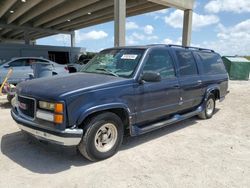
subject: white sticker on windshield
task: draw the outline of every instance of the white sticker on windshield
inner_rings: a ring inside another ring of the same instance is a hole
[[[124,54],[121,58],[121,59],[134,60],[136,59],[138,55],[134,54]]]

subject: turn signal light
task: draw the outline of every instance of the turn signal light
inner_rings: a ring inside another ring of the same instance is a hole
[[[54,123],[58,124],[62,124],[63,122],[63,115],[59,114],[55,114],[54,117]]]
[[[56,103],[54,108],[54,112],[59,113],[63,113],[63,104],[61,103]]]

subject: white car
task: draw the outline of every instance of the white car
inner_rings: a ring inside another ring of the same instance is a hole
[[[11,67],[13,70],[13,72],[11,76],[8,80],[8,83],[14,84],[18,84],[18,83],[28,79],[33,72],[33,70],[31,66],[34,63],[47,63],[51,64],[53,68],[52,69],[54,75],[68,74],[69,73],[68,68],[66,65],[61,65],[57,63],[44,58],[36,57],[21,57],[17,58],[13,58],[9,61],[0,65],[0,83],[1,85],[8,72]]]

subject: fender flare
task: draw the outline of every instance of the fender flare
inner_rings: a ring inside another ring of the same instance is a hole
[[[120,108],[126,111],[128,115],[129,118],[131,113],[131,112],[129,108],[128,109],[127,105],[120,103],[108,103],[110,104],[105,104],[94,106],[80,113],[80,115],[78,119],[77,120],[77,125],[80,125],[86,118],[87,117],[92,114],[98,112],[108,110],[119,108]]]
[[[218,84],[214,84],[210,86],[206,89],[206,92],[204,100],[205,102],[207,100],[209,95],[210,95],[212,91],[217,90],[220,92],[220,86]]]

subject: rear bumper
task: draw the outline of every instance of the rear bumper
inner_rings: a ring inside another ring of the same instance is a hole
[[[31,121],[25,119],[18,115],[18,112],[14,112],[16,111],[12,109],[11,112],[12,118],[16,121],[19,128],[24,131],[29,133],[35,137],[40,140],[43,140],[61,145],[70,146],[74,146],[79,144],[81,140],[83,132],[83,130],[81,129],[66,129],[62,131],[56,130],[58,131],[53,131],[40,128],[41,126],[36,124]]]

